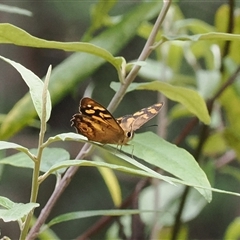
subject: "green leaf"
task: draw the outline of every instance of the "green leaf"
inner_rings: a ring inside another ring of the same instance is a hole
[[[67,213],[56,217],[50,221],[47,225],[49,227],[62,222],[79,219],[90,217],[99,216],[116,216],[129,215],[138,214],[142,211],[136,210],[128,210],[123,209],[125,210],[95,210],[83,211]],[[148,212],[147,210],[146,212]]]
[[[69,133],[65,133],[59,134],[49,138],[49,139],[42,145],[47,146],[54,142],[61,141],[73,141],[88,142],[88,140],[85,136],[75,133],[71,132]]]
[[[238,131],[237,132],[235,128],[226,128],[223,133],[224,139],[227,145],[234,149],[235,153],[236,152],[238,159],[240,159],[240,135]]]
[[[35,208],[39,206],[39,204],[37,203],[25,203],[27,204],[19,203],[15,203],[8,199],[4,197],[0,197],[0,205],[7,209],[0,209],[0,219],[1,219],[5,222],[15,221],[20,220],[25,216],[31,211]]]
[[[198,34],[190,36],[185,35],[179,36],[181,35],[174,37],[170,36],[162,36],[163,40],[166,41],[190,41],[211,40],[215,42],[220,40],[223,41],[239,41],[240,39],[240,34],[218,33],[220,32],[211,32],[203,34]]]
[[[17,144],[10,142],[4,141],[0,141],[0,150],[9,149],[15,149],[23,152],[27,152],[28,150],[28,149],[18,144]]]
[[[31,211],[35,208],[39,206],[39,204],[37,203],[28,203],[26,204],[20,203],[16,204],[13,204],[15,205],[11,208],[6,210],[4,209],[0,209],[0,219],[1,219],[5,222],[15,221],[19,220],[25,216]]]
[[[180,102],[182,104],[193,114],[197,116],[200,120],[206,124],[209,124],[211,120],[204,100],[197,92],[191,89],[185,88],[183,87],[173,86],[167,83],[156,81],[148,83],[132,83],[128,89],[128,92],[135,90],[153,90],[158,91],[165,95],[168,98],[174,101]],[[114,90],[115,90],[119,88],[119,83],[113,82],[112,81],[111,86]]]
[[[1,59],[5,61],[11,65],[18,71],[29,88],[30,90],[30,94],[35,108],[40,119],[42,120],[42,101],[43,87],[44,85],[41,79],[39,78],[32,72],[20,64],[13,61],[2,56],[0,56]],[[47,91],[46,111],[47,113],[46,120],[48,120],[50,116],[51,108],[51,101],[49,92]]]
[[[189,56],[190,58],[194,57],[195,61],[203,60],[205,64],[205,67],[206,71],[210,71],[210,70],[214,71],[214,70],[219,72],[219,67],[220,68],[219,64],[221,64],[215,59],[219,59],[218,58],[217,54],[212,54],[212,41],[199,41],[192,44],[191,45],[190,49],[191,53],[189,53],[195,55],[191,57]],[[200,69],[199,69],[196,72],[197,74]],[[204,71],[202,68],[201,71]],[[217,73],[219,74],[221,73]],[[185,49],[184,50],[185,52]]]
[[[149,22],[143,22],[138,29],[138,36],[142,37],[140,38],[148,39],[149,36],[152,30],[153,26],[153,24]],[[162,32],[160,28],[157,34],[155,39],[157,40],[155,41],[160,41],[162,34]]]
[[[47,72],[44,82],[42,96],[42,114],[41,121],[45,124],[41,124],[41,131],[46,131],[46,124],[49,119],[51,114],[51,110],[52,106],[51,105],[51,100],[50,103],[50,107],[48,102],[50,98],[48,98],[49,94],[48,88],[51,74],[52,68],[52,66],[50,65]]]
[[[5,197],[0,196],[0,205],[5,208],[8,209],[12,208],[14,206],[14,202],[13,202],[9,199]]]
[[[240,169],[237,167],[232,166],[228,165],[224,166],[224,167],[220,169],[220,172],[223,174],[227,174],[231,176],[237,180],[239,183],[240,181]]]
[[[203,149],[203,153],[207,155],[213,156],[214,155],[216,156],[218,154],[223,154],[227,151],[227,147],[226,142],[224,139],[223,134],[220,132],[216,132],[208,137],[208,138],[204,144]]]
[[[201,186],[207,188],[211,187],[209,182],[204,171],[200,167],[194,158],[185,150],[160,138],[160,137],[153,133],[149,132],[146,132],[141,134],[137,134],[132,141],[132,143],[134,146],[134,156],[135,156],[145,161],[166,171],[183,180],[188,185],[195,186],[193,185]],[[207,201],[211,201],[212,196],[211,191],[204,189],[195,187],[206,199]],[[126,151],[131,155],[131,151],[123,147],[122,151]]]
[[[114,57],[111,53],[104,49],[95,45],[90,43],[80,42],[64,42],[50,41],[43,39],[38,38],[31,35],[25,31],[13,25],[6,23],[2,23],[4,24],[0,24],[0,43],[11,43],[16,45],[23,46],[43,48],[57,49],[67,51],[79,52],[83,52],[93,54],[104,59],[112,64],[118,71],[121,66],[122,60],[123,59],[118,57]]]
[[[190,31],[194,34],[201,33],[207,33],[215,31],[216,29],[212,26],[208,24],[204,21],[197,19],[190,18],[192,19],[187,18],[189,19],[183,19],[176,22],[175,27],[179,30],[177,31],[181,31],[185,30]]]
[[[230,45],[230,47],[228,57],[232,59],[236,64],[239,64],[240,63],[240,59],[239,55],[236,50],[237,49],[239,49],[240,45],[240,41],[233,41]],[[234,14],[234,28],[233,33],[235,34],[239,34],[240,32],[240,18],[239,14]],[[239,7],[237,10],[236,8],[236,13],[238,9],[239,11]]]
[[[172,178],[166,177],[154,171],[149,168],[142,165],[143,167],[141,169],[141,164],[138,166],[141,170],[134,168],[127,167],[119,165],[111,164],[103,162],[97,162],[85,160],[69,160],[67,161],[63,161],[55,164],[43,175],[42,175],[40,179],[41,181],[46,178],[51,174],[52,174],[56,171],[63,168],[66,169],[66,168],[71,166],[88,167],[98,167],[96,168],[103,167],[108,168],[114,170],[125,172],[146,177],[153,177],[169,182],[171,182]],[[131,162],[133,166],[135,160],[121,153],[115,153],[120,157],[125,160],[130,158],[129,163],[131,160]],[[110,147],[107,147],[108,151],[114,152],[115,151],[116,152],[116,150]]]
[[[111,197],[115,207],[120,206],[120,205],[122,201],[121,187],[119,182],[115,173],[112,169],[104,167],[99,167],[98,170],[102,177],[105,183]],[[94,156],[93,160],[96,162],[97,161],[104,161],[98,156]]]
[[[218,32],[227,32],[229,21],[230,7],[226,4],[222,4],[217,10],[215,16],[215,25]]]
[[[230,12],[231,10],[229,5],[225,4],[222,4],[218,9],[215,15],[215,24],[218,32],[226,32],[228,31],[229,21],[229,15],[231,14]],[[230,46],[229,53],[228,51],[228,56],[237,63],[239,63],[240,61],[239,55],[236,49],[239,49],[240,42],[238,41],[233,41]],[[239,34],[240,32],[240,28],[239,24],[240,20],[239,14],[237,14],[237,11],[240,9],[235,9],[235,11],[233,15],[233,28],[232,30],[234,34],[232,35]],[[224,43],[224,42],[222,42],[219,44],[223,49]]]
[[[100,0],[91,6],[91,25],[87,32],[84,36],[84,40],[86,40],[91,39],[93,34],[99,29],[107,25],[111,22],[109,14],[108,14],[111,9],[116,5],[117,1],[115,0]]]
[[[171,109],[169,109],[168,115],[169,123],[173,120],[175,120],[181,118],[187,117],[191,117],[192,115],[184,106],[180,104],[178,104],[174,105]]]
[[[104,59],[83,52],[73,54],[67,59],[53,69],[49,86],[49,90],[51,94],[51,98],[53,105],[60,101],[63,97],[71,92],[81,81],[86,80],[88,76],[92,75],[94,71],[104,63]],[[145,21],[154,17],[157,15],[161,8],[162,4],[161,2],[148,2],[139,4],[133,9],[123,16],[122,21],[105,31],[100,35],[94,38],[90,43],[104,49],[112,54],[116,54],[118,52],[134,37],[141,22]],[[0,127],[0,139],[7,139],[25,126],[30,123],[32,119],[37,115],[32,105],[29,95],[27,94],[17,103],[9,113]],[[36,39],[22,30],[5,23],[4,25],[0,25],[0,42],[10,43],[23,46],[57,48],[55,42]],[[60,43],[63,48],[71,45],[71,43]],[[11,40],[6,39],[6,34],[10,34]],[[86,52],[89,45],[84,45]],[[94,48],[90,48],[92,52]]]
[[[1,141],[0,142],[0,150],[9,149],[13,149],[23,152],[21,153],[25,153],[30,159],[34,160],[34,156],[32,154],[29,150],[29,149],[26,148],[22,146],[11,142]]]
[[[198,90],[201,95],[204,99],[208,99],[212,98],[218,89],[220,85],[221,80],[221,76],[219,71],[217,70],[211,70],[213,71],[207,70],[198,70],[196,73],[197,82]],[[211,79],[211,81],[208,80]]]
[[[229,86],[228,88],[224,90],[220,97],[220,101],[226,113],[227,119],[231,128],[233,132],[239,133],[240,131],[240,122],[238,117],[235,116],[240,116],[240,107],[239,109],[240,103],[240,98],[233,86]]]
[[[238,217],[234,219],[235,220],[231,222],[226,231],[224,238],[225,239],[238,240],[240,237],[240,217]]]
[[[152,223],[152,219],[154,219],[154,209],[155,210],[160,211],[161,217],[155,220],[161,225],[164,226],[173,226],[175,219],[177,210],[179,206],[181,197],[185,188],[185,187],[181,185],[177,187],[163,182],[156,185],[152,185],[142,190],[139,197],[139,209],[149,210],[153,211],[152,213],[146,214],[141,212],[141,218],[146,225],[149,225],[149,223]],[[202,210],[206,206],[207,202],[204,198],[200,197],[199,193],[195,189],[191,189],[188,196],[188,199],[185,204],[181,219],[182,223],[188,222],[196,217]],[[161,199],[161,202],[156,209],[156,204],[154,200],[157,198]]]
[[[40,171],[45,172],[47,172],[55,163],[64,161],[69,159],[69,154],[66,150],[59,148],[45,148],[43,152],[40,169]],[[23,153],[19,153],[15,154],[0,160],[0,164],[5,164],[17,167],[32,168],[34,167],[33,161],[31,161],[27,155]],[[36,154],[37,153],[37,149],[31,149],[32,154]],[[58,173],[62,173],[66,170],[62,168],[58,172]]]
[[[173,76],[173,72],[171,68],[164,63],[155,60],[149,59],[147,59],[142,66],[139,72],[139,76],[140,76],[146,79],[154,80],[158,79],[159,80],[170,80]],[[159,76],[159,72],[161,72],[164,71],[164,76]]]

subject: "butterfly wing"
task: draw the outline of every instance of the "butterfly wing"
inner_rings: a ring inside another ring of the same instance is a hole
[[[141,109],[141,110],[137,112],[132,115],[127,115],[117,119],[118,124],[119,124],[124,131],[132,132],[138,129],[144,124],[157,115],[163,105],[163,103],[158,103],[149,107]]]
[[[101,105],[90,98],[83,98],[80,103],[79,109],[80,113],[79,114],[75,114],[71,120],[73,124],[70,124],[76,128],[77,132],[85,136],[90,140],[106,144],[124,144],[124,132],[114,118],[106,108]]]
[[[79,109],[80,113],[74,115],[71,120],[72,123],[71,126],[74,126],[79,134],[86,136],[89,140],[99,142],[105,144],[115,144],[122,145],[127,143],[133,136],[134,131],[139,128],[145,123],[154,117],[160,110],[163,104],[164,103],[158,103],[151,106],[147,108],[144,108],[137,112],[132,115],[127,115],[117,119],[115,119],[107,109],[97,102],[90,98],[83,98],[80,103]]]

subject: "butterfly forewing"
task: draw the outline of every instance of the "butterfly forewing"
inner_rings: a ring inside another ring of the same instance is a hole
[[[71,120],[72,122],[72,126],[76,127],[77,132],[85,136],[90,140],[102,143],[117,144],[121,144],[124,140],[124,133],[122,129],[108,110],[98,103],[93,100],[89,98],[83,98],[80,103],[79,109],[80,113],[79,114],[75,114]]]

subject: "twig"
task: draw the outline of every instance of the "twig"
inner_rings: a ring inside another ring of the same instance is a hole
[[[155,23],[147,41],[138,59],[138,61],[142,61],[146,60],[153,50],[152,46],[153,46],[156,36],[163,21],[171,4],[171,0],[165,0],[163,6],[163,7]],[[108,107],[109,111],[114,111],[117,106],[118,106],[126,92],[127,89],[137,75],[141,67],[140,65],[134,65],[130,72],[126,78],[124,84],[121,85],[120,89],[116,93],[110,103]]]
[[[44,208],[42,210],[35,224],[30,231],[27,237],[27,240],[31,240],[36,238],[41,227],[44,223],[49,215],[53,207],[58,199],[64,191],[70,182],[72,178],[79,168],[75,166],[69,168],[55,189]],[[165,1],[162,9],[159,15],[147,41],[142,51],[138,60],[141,61],[145,60],[149,55],[153,49],[151,47],[153,44],[158,31],[161,25],[170,6],[171,1]],[[124,83],[116,93],[109,105],[108,108],[112,112],[118,105],[126,92],[127,89],[137,75],[139,70],[140,70],[140,66],[135,65],[126,78]],[[77,157],[79,159],[83,159],[86,154],[90,151],[92,147],[87,144],[85,144],[79,153]]]
[[[236,154],[234,150],[230,150],[228,151],[216,160],[215,165],[217,169],[219,169],[226,165],[230,163],[235,159],[236,159]]]
[[[184,208],[187,198],[190,188],[188,185],[187,187],[185,187],[184,191],[181,197],[181,200],[178,211],[176,214],[175,221],[173,228],[171,239],[172,240],[176,240],[178,235],[179,230],[181,225],[181,218],[182,212]]]
[[[173,143],[177,145],[181,145],[180,144],[192,130],[196,125],[199,122],[197,117],[195,117],[191,119],[186,125],[178,136],[174,139]]]
[[[35,224],[31,229],[26,239],[28,240],[36,238],[41,227],[44,223],[49,215],[53,207],[70,182],[71,182],[72,177],[74,176],[78,169],[78,167],[73,166],[68,169],[63,177],[59,182],[59,183],[54,190],[52,194],[44,208],[42,209],[40,214]],[[76,158],[77,159],[83,159],[88,152],[91,147],[90,144],[85,144]]]
[[[41,124],[39,136],[38,149],[35,162],[34,165],[32,177],[32,186],[31,193],[30,202],[35,203],[37,200],[38,193],[39,187],[38,177],[39,177],[41,161],[43,152],[43,146],[44,138],[46,130],[47,114],[47,106],[46,108],[47,102],[47,95],[48,91],[47,91],[50,78],[51,72],[52,67],[50,66],[47,73],[43,87],[42,96],[42,105]],[[22,231],[20,237],[21,240],[25,240],[25,238],[28,232],[30,225],[30,224],[34,211],[32,210],[27,216],[25,221],[23,230]]]

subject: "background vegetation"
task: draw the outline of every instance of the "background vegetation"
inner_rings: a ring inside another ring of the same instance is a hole
[[[188,2],[180,1],[171,5],[155,40],[159,45],[152,53],[134,81],[140,83],[159,81],[153,86],[141,86],[145,90],[129,92],[125,95],[119,106],[114,112],[114,116],[120,116],[131,113],[159,101],[164,101],[164,108],[156,119],[138,132],[154,131],[167,141],[187,150],[196,160],[204,171],[213,188],[239,193],[239,100],[239,51],[240,31],[238,2],[230,1],[194,1]],[[50,64],[53,68],[49,88],[53,106],[50,119],[47,123],[46,139],[61,133],[76,131],[70,126],[71,116],[78,111],[79,100],[85,95],[90,95],[104,106],[109,104],[119,86],[110,83],[119,81],[120,60],[114,58],[106,63],[106,54],[99,58],[99,51],[92,47],[77,46],[71,53],[66,45],[57,47],[59,43],[37,42],[35,38],[29,41],[13,27],[15,26],[40,39],[61,42],[89,42],[106,50],[116,56],[121,56],[128,62],[137,60],[149,36],[158,14],[163,8],[161,2],[150,5],[142,2],[130,1],[69,2],[49,1],[29,2],[12,2],[12,7],[0,6],[2,10],[0,21],[11,25],[0,25],[0,55],[19,63],[40,77],[44,77]],[[112,212],[108,209],[127,208],[146,210],[153,203],[153,215],[128,215],[120,218],[111,216],[104,217],[98,216],[82,218],[78,215],[75,220],[63,222],[64,218],[39,238],[71,239],[75,238],[108,239],[181,239],[238,239],[240,235],[239,226],[239,196],[213,192],[212,201],[208,203],[211,197],[205,192],[200,194],[184,185],[174,186],[166,182],[117,171],[107,173],[90,166],[79,168],[69,185],[51,210],[47,222],[63,213],[106,209],[110,211],[98,215],[118,215],[117,211]],[[29,90],[17,71],[4,61],[0,61],[1,74],[0,79],[0,140],[17,143],[30,149],[38,147],[40,123],[29,96],[25,95]],[[32,185],[32,168],[13,166],[18,156],[10,160],[6,158],[17,152],[11,149],[1,152],[1,174],[0,195],[5,197],[16,203],[29,203]],[[41,206],[35,209],[34,215],[38,217],[54,190],[57,178],[52,174],[40,186],[37,201]],[[107,163],[130,167],[116,157],[124,158],[106,147],[109,152],[98,148],[85,159],[99,161],[99,157]],[[150,151],[145,150],[146,157],[140,156],[144,161],[152,163],[153,156],[158,156],[161,163],[169,159],[159,154],[173,151],[174,147],[162,141],[158,148]],[[7,236],[13,239],[20,238],[19,221],[0,221],[1,236]],[[58,141],[50,147],[61,148],[70,153],[69,159],[75,159],[84,143],[77,141]],[[164,175],[178,177],[190,185],[208,186],[204,179],[198,183],[184,178],[176,162],[166,173],[159,171]],[[145,140],[146,149],[152,143],[150,135],[136,135],[132,154],[139,157],[141,149],[139,142]],[[182,103],[181,93],[187,98],[186,89],[190,89],[199,94],[206,104],[212,122],[209,122],[202,103],[189,93],[189,99]],[[180,164],[184,161],[181,150],[180,155],[174,154]],[[54,158],[60,159],[66,152],[55,152]],[[193,171],[192,165],[186,165],[187,174]],[[123,151],[132,151],[123,146]],[[3,219],[4,212],[0,210],[0,215]],[[156,123],[158,127],[148,127]],[[83,53],[90,50],[93,54]],[[156,90],[150,92],[147,88]],[[1,198],[1,205],[6,208],[3,203]],[[73,213],[69,217],[74,219]]]

